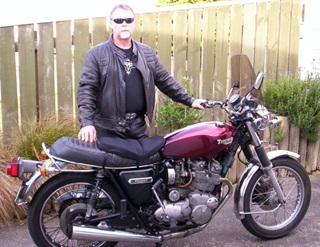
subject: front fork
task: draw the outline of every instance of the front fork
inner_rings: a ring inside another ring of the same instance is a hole
[[[247,121],[249,122],[246,122],[246,126],[250,134],[252,139],[252,143],[254,147],[261,164],[261,168],[265,174],[269,177],[274,188],[276,193],[277,193],[278,199],[280,203],[285,203],[286,199],[278,182],[274,173],[272,169],[273,166],[263,146],[259,137],[253,127],[251,122]]]

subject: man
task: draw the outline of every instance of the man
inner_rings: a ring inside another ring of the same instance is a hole
[[[94,142],[98,136],[119,136],[123,138],[129,138],[136,139],[148,136],[148,126],[145,119],[145,115],[151,122],[155,105],[155,85],[161,91],[173,100],[194,108],[202,110],[204,109],[201,104],[205,100],[192,98],[172,77],[161,63],[153,50],[149,47],[132,39],[132,34],[135,26],[134,17],[134,13],[131,7],[123,4],[119,4],[113,8],[110,14],[111,27],[113,32],[108,41],[94,47],[87,53],[82,71],[78,93],[78,98],[79,120],[81,125],[81,129],[78,135],[79,140]]]

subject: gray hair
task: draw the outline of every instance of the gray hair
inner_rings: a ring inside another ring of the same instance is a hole
[[[125,4],[119,4],[115,6],[114,6],[110,13],[110,19],[112,19],[112,16],[114,12],[118,9],[129,10],[132,12],[133,16],[135,15],[133,10],[129,5]]]

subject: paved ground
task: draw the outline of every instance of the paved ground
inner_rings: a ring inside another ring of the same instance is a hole
[[[320,247],[320,172],[317,172],[310,176],[312,183],[312,199],[310,207],[304,219],[298,227],[290,234],[284,238],[270,241],[264,241],[255,237],[248,232],[236,218],[233,212],[232,197],[229,201],[207,228],[201,232],[182,239],[165,242],[161,247],[171,247],[175,246],[192,247],[247,247],[251,246],[258,247],[271,247],[275,246],[280,247]],[[0,247],[35,247],[29,235],[26,223],[9,227],[0,227]],[[123,243],[118,243],[117,247],[151,247],[155,246],[154,244],[140,243]]]

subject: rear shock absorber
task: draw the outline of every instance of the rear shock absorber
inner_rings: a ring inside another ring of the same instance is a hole
[[[98,169],[97,173],[96,174],[95,185],[89,196],[88,202],[87,205],[86,220],[90,219],[92,215],[93,209],[95,208],[96,204],[97,198],[100,192],[104,176],[103,171],[102,169]]]

